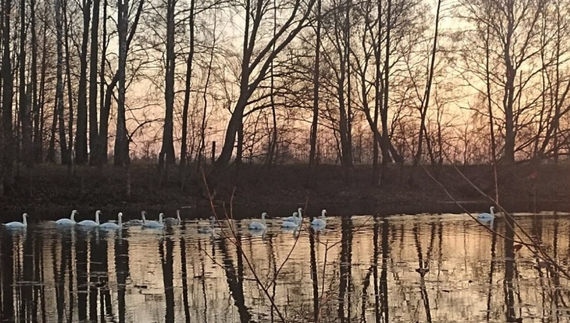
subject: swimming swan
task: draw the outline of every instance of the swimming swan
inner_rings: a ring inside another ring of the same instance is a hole
[[[299,213],[295,212],[294,212],[292,216],[287,217],[283,219],[283,222],[296,222],[298,221],[297,214]]]
[[[326,216],[327,212],[326,209],[323,209],[321,213],[321,217],[319,218],[315,218],[311,223],[312,226],[316,228],[324,228],[326,225]]]
[[[282,228],[296,228],[298,227],[300,222],[298,218],[298,212],[294,212],[292,217],[296,218],[295,219],[295,221],[288,221],[284,220],[284,221],[282,224]],[[290,216],[289,218],[291,218]]]
[[[249,229],[252,230],[264,230],[266,229],[266,225],[265,218],[267,215],[266,211],[265,213],[264,211],[261,216],[261,222],[254,221],[249,224]]]
[[[146,228],[154,228],[159,229],[164,228],[163,218],[164,214],[162,213],[159,214],[159,220],[157,221],[152,221],[146,220],[145,213],[147,212],[143,213],[143,224],[142,226]]]
[[[56,221],[55,220],[55,224],[60,225],[75,225],[76,223],[75,219],[74,219],[76,214],[78,214],[78,212],[77,210],[73,210],[71,213],[70,218],[62,218]]]
[[[141,219],[136,219],[132,219],[126,222],[125,225],[132,226],[142,225],[143,224],[143,220],[142,219],[145,218],[146,212],[147,211],[143,211],[145,210],[141,211]]]
[[[490,213],[480,213],[477,218],[479,222],[489,222],[493,220],[494,220],[495,216],[494,211],[494,206],[491,206],[490,209]]]
[[[77,223],[77,225],[89,227],[95,227],[100,225],[99,219],[101,212],[100,210],[97,210],[95,214],[95,221],[89,220],[84,220]]]
[[[177,218],[169,217],[164,219],[164,223],[167,225],[180,225],[181,223],[180,210],[176,210]]]
[[[23,216],[23,222],[14,221],[2,225],[9,229],[22,229],[27,227],[27,219],[28,215],[27,213],[23,213],[22,218]]]
[[[122,218],[123,214],[124,213],[120,212],[118,214],[118,223],[108,222],[101,224],[100,227],[102,229],[106,229],[113,230],[122,228]]]

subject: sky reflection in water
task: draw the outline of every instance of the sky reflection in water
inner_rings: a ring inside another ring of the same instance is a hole
[[[515,253],[502,237],[490,233],[467,216],[459,215],[377,218],[362,216],[328,219],[327,230],[313,234],[306,228],[298,234],[281,229],[279,221],[273,220],[266,234],[253,234],[247,230],[248,219],[237,223],[237,238],[243,248],[241,253],[233,238],[198,233],[197,227],[207,225],[208,221],[193,221],[166,231],[150,230],[133,227],[117,232],[56,228],[47,224],[31,225],[25,233],[0,230],[0,293],[2,322],[19,321],[48,322],[62,321],[147,322],[281,322],[281,318],[294,322],[503,322],[522,318],[524,322],[568,320],[570,313],[570,288],[567,280],[552,267],[540,261],[525,247]],[[570,217],[518,217],[524,229],[543,243],[546,249],[564,268],[568,267]],[[495,226],[499,233],[510,235],[503,220],[496,220]],[[263,285],[256,284],[250,264]],[[271,305],[270,296],[278,310]]]

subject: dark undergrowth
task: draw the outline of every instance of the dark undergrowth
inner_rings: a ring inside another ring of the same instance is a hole
[[[430,172],[458,201],[489,203],[460,175],[459,170],[484,192],[494,197],[493,169],[489,165],[467,166],[437,166],[417,167],[411,180],[412,166],[390,166],[380,187],[372,186],[371,179],[372,172],[369,166],[356,166],[353,175],[353,184],[346,186],[343,180],[341,167],[336,165],[319,165],[314,171],[303,165],[282,165],[270,169],[256,165],[242,165],[239,170],[231,169],[218,176],[215,181],[210,181],[215,203],[221,205],[228,202],[235,188],[234,204],[236,208],[247,208],[253,211],[286,205],[295,206],[304,205],[307,200],[314,208],[331,207],[341,208],[358,205],[369,213],[395,205],[399,207],[449,203],[450,199],[426,172]],[[64,166],[54,165],[38,165],[31,169],[19,168],[14,187],[6,189],[6,196],[0,198],[0,209],[15,209],[30,206],[55,207],[103,207],[146,206],[157,205],[174,208],[186,206],[198,207],[207,205],[208,201],[202,174],[193,170],[182,171],[178,166],[160,172],[155,165],[132,165],[129,170],[109,166],[101,168],[85,167],[75,167],[71,170]],[[553,203],[570,201],[570,165],[533,165],[525,164],[499,170],[500,196],[502,204],[539,203]]]

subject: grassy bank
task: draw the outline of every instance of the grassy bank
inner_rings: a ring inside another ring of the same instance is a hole
[[[303,205],[307,200],[315,207],[341,208],[348,205],[359,205],[371,210],[381,209],[383,205],[417,205],[447,202],[451,200],[437,183],[427,174],[426,169],[458,200],[467,201],[479,200],[486,204],[485,198],[467,182],[453,166],[444,166],[417,168],[411,181],[411,166],[391,166],[380,188],[371,185],[371,167],[356,167],[354,171],[354,184],[348,187],[343,183],[341,166],[322,165],[313,171],[302,165],[287,165],[269,169],[259,166],[243,165],[238,172],[231,170],[217,178],[214,190],[215,204],[228,203],[235,187],[234,205],[254,210],[271,208],[283,205]],[[102,169],[87,167],[76,167],[71,170],[63,166],[40,165],[30,169],[20,168],[16,177],[16,184],[6,192],[6,196],[0,198],[0,208],[12,210],[29,207],[47,207],[108,208],[146,206],[177,208],[184,206],[203,207],[209,202],[201,174],[191,171],[182,171],[177,167],[164,172],[159,171],[155,165],[132,165],[129,171],[109,166]],[[570,201],[570,165],[518,165],[499,170],[501,202],[506,204],[527,203],[535,200],[540,203]],[[459,170],[478,187],[489,195],[494,196],[493,169],[489,166],[459,166]]]

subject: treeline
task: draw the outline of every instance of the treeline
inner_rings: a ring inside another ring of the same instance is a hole
[[[233,163],[256,162],[271,166],[289,162],[308,163],[311,168],[320,163],[341,163],[345,182],[351,183],[354,164],[372,164],[372,183],[378,183],[390,163],[431,164],[456,163],[506,163],[535,158],[557,161],[569,152],[569,111],[570,3],[548,0],[237,0],[122,0],[110,3],[106,0],[1,0],[0,156],[3,187],[13,185],[15,164],[55,163],[98,166],[112,162],[116,166],[126,167],[134,157],[150,159],[162,167],[177,163],[197,170],[207,162],[215,172]]]

